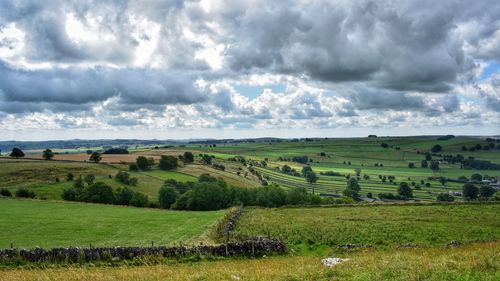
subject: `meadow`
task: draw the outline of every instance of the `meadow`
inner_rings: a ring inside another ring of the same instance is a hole
[[[37,200],[25,200],[0,198],[0,248],[8,248],[12,242],[15,247],[31,248],[37,246],[46,248],[76,246],[88,247],[91,242],[93,246],[148,246],[153,242],[157,245],[171,245],[178,242],[193,243],[207,240],[208,233],[212,226],[224,215],[225,211],[194,212],[174,211],[95,204],[89,204],[70,202],[61,202]]]
[[[324,256],[309,255],[303,256],[283,256],[252,259],[225,259],[214,261],[207,261],[159,264],[140,266],[107,267],[79,266],[47,268],[43,270],[24,268],[8,270],[0,270],[0,280],[63,280],[94,281],[137,280],[148,281],[171,280],[204,280],[208,281],[229,280],[355,280],[363,281],[380,280],[416,281],[423,280],[435,281],[448,280],[491,281],[500,279],[500,260],[498,256],[500,249],[500,242],[491,242],[466,245],[461,247],[400,249],[378,250],[370,249],[361,251],[349,252],[333,255],[337,257],[350,258],[350,260],[330,268],[323,266],[320,261]]]
[[[298,208],[276,208],[272,209],[256,208],[246,208],[236,227],[234,237],[238,239],[249,236],[269,236],[281,239],[291,245],[344,245],[349,244],[379,247],[395,247],[406,244],[411,244],[417,246],[444,246],[453,241],[465,242],[487,240],[500,240],[500,221],[498,217],[500,210],[500,204],[453,204],[451,205],[374,205],[350,207]]]

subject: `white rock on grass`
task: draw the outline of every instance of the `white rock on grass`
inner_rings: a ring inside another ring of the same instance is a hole
[[[328,267],[332,267],[340,263],[345,262],[351,260],[348,258],[344,258],[346,259],[340,258],[336,258],[331,257],[323,259],[321,261],[323,265]]]

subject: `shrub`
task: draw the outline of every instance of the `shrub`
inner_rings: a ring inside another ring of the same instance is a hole
[[[136,163],[132,163],[130,164],[129,165],[129,170],[132,171],[138,171],[139,169]]]
[[[401,182],[398,189],[398,194],[403,197],[409,198],[413,197],[413,191],[411,187],[405,182]]]
[[[178,167],[178,159],[174,157],[169,155],[165,156],[166,155],[162,155],[159,164],[159,168],[163,170],[170,170],[174,169]]]
[[[66,177],[67,181],[73,181],[74,177],[75,176],[71,173],[68,173]]]
[[[36,195],[35,192],[32,191],[26,188],[20,188],[15,192],[15,196],[17,197],[24,198],[35,198]]]
[[[456,199],[451,194],[445,193],[439,193],[437,196],[436,200],[439,202],[452,202]]]
[[[0,191],[0,195],[7,197],[12,197],[12,193],[7,189],[5,188],[1,188]]]
[[[495,192],[495,189],[493,187],[486,185],[484,185],[479,188],[479,196],[483,198],[488,198],[492,196]]]
[[[478,187],[473,184],[469,183],[466,183],[463,187],[463,195],[465,199],[472,200],[477,199],[479,192],[479,191]]]
[[[411,168],[415,168],[415,164],[413,162],[409,162],[411,163],[408,163],[408,167]]]
[[[110,204],[114,202],[114,196],[112,188],[108,185],[102,182],[97,182],[85,188],[84,193],[84,201],[88,202],[97,203],[101,203]]]
[[[154,159],[151,158],[149,159],[143,156],[140,156],[136,158],[136,164],[138,168],[138,169],[145,170],[149,169],[153,164],[154,166]]]
[[[148,196],[145,195],[139,192],[134,192],[132,197],[130,201],[130,205],[132,206],[139,207],[147,207],[149,204]]]
[[[162,187],[159,192],[159,196],[158,202],[159,200],[159,206],[164,209],[169,209],[176,201],[179,196],[179,194],[175,188],[167,185]]]

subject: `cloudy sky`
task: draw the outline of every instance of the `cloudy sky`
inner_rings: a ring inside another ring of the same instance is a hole
[[[364,136],[368,134],[391,135],[440,134],[500,134],[500,1],[435,1],[297,1],[179,1],[69,1],[0,1],[0,140],[14,139],[25,140],[83,138],[233,138],[266,136],[295,137],[315,136],[322,137]]]

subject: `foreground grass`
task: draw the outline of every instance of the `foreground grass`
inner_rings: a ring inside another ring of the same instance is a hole
[[[244,259],[196,262],[198,263],[180,263],[132,267],[77,267],[42,269],[24,269],[0,270],[0,280],[107,280],[251,280],[411,280],[500,280],[500,241],[482,244],[474,244],[456,248],[432,248],[397,250],[369,250],[339,255],[352,259],[332,268],[323,267],[320,262],[323,257],[311,256],[286,256],[246,260]]]
[[[237,225],[235,237],[262,235],[279,238],[290,244],[300,244],[304,245],[323,244],[329,245],[348,244],[369,245],[383,247],[396,246],[409,243],[420,245],[445,245],[454,240],[462,241],[493,240],[500,239],[500,221],[498,217],[500,210],[500,204],[458,204],[454,205],[404,205],[386,206],[380,205],[370,206],[320,208],[284,208],[272,209],[250,208],[246,209]]]
[[[175,242],[181,242],[186,243],[199,241],[225,212],[224,210],[207,212],[168,211],[153,209],[114,206],[108,205],[30,200],[0,199],[0,248],[8,248],[12,242],[16,247],[32,247],[89,246],[89,242],[94,246],[142,246],[151,245],[152,240],[156,245],[170,245]]]

